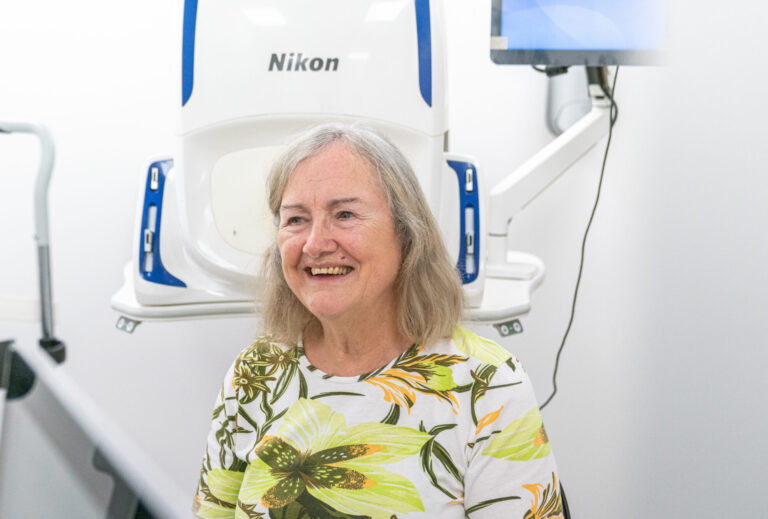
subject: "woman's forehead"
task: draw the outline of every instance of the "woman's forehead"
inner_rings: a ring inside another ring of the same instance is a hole
[[[291,199],[295,197],[305,197],[312,194],[341,199],[346,199],[366,197],[386,197],[377,172],[368,160],[363,157],[347,144],[342,142],[334,142],[321,150],[317,153],[300,161],[294,169],[288,180],[284,191],[281,205],[285,205]]]

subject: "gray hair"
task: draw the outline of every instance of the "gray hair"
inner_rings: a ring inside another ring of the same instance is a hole
[[[397,302],[397,322],[401,332],[412,341],[425,345],[439,338],[451,336],[460,318],[464,303],[460,277],[447,252],[438,227],[412,168],[400,150],[373,129],[356,125],[346,125],[334,123],[319,126],[298,136],[274,164],[267,180],[268,200],[269,207],[277,223],[284,191],[294,171],[300,162],[316,155],[332,143],[343,142],[371,165],[377,174],[379,183],[388,202],[396,233],[401,243],[401,265],[395,283]],[[292,292],[284,279],[279,249],[276,240],[267,251],[262,272],[262,304],[264,331],[290,344],[295,344],[308,324],[318,321]]]

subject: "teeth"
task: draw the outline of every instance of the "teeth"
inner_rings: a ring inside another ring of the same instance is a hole
[[[312,275],[341,275],[349,273],[352,270],[351,267],[328,267],[326,268],[311,268]]]

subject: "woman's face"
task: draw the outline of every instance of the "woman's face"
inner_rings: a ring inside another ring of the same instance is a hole
[[[278,236],[278,242],[285,279],[295,295],[322,323],[357,324],[393,317],[396,302],[394,283],[401,264],[401,244],[395,233],[393,221],[386,198],[379,185],[373,167],[342,142],[334,142],[317,154],[299,163],[285,189],[281,203]]]

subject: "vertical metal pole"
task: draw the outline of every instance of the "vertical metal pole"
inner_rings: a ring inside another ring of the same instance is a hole
[[[38,246],[39,283],[40,301],[52,301],[50,266],[49,246]],[[41,304],[41,311],[42,337],[45,341],[53,338],[53,318],[51,305]]]

